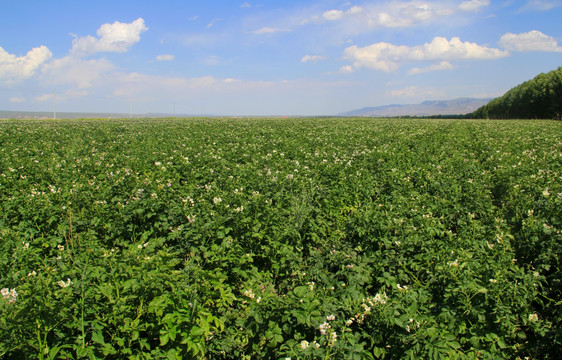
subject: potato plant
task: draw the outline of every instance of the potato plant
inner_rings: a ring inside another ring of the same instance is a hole
[[[562,124],[551,121],[401,120],[391,119],[190,119],[42,121],[0,121],[0,357],[8,359],[108,358],[127,359],[445,359],[556,358],[561,343],[562,163]]]

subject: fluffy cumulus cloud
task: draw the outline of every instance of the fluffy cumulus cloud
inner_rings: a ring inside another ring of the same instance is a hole
[[[46,86],[57,86],[70,87],[75,92],[69,93],[67,97],[78,97],[88,95],[87,89],[104,84],[113,79],[115,74],[115,66],[106,59],[89,59],[85,57],[99,52],[115,52],[119,53],[127,51],[132,45],[140,40],[140,34],[147,30],[143,19],[140,18],[130,23],[115,22],[111,24],[103,24],[97,31],[98,37],[88,36],[75,38],[72,43],[72,48],[67,56],[51,60],[52,55],[48,48],[44,46],[32,49],[25,56],[19,57],[9,54],[0,47],[0,79],[9,81],[25,79],[36,75],[40,83]],[[160,55],[156,60],[173,60],[173,55]],[[44,97],[36,97],[35,100],[42,101]]]
[[[463,10],[464,11],[478,11],[483,7],[489,6],[491,1],[487,0],[467,0],[469,1],[464,1],[459,5],[459,9]]]
[[[469,42],[462,42],[458,37],[454,37],[449,40],[443,37],[435,37],[432,42],[417,46],[399,46],[384,42],[377,43],[364,47],[352,46],[345,49],[344,53],[344,57],[352,61],[355,69],[363,67],[389,72],[397,70],[399,66],[407,62],[422,61],[442,61],[461,60],[494,59],[500,58],[508,55],[508,52]]]
[[[552,52],[562,52],[562,47],[558,45],[558,43],[556,39],[550,36],[546,35],[539,31],[534,30],[529,32],[519,34],[507,33],[502,36],[499,41],[499,45],[510,51],[523,52],[537,51]]]
[[[148,29],[145,24],[143,18],[139,18],[131,23],[122,23],[117,21],[112,24],[107,23],[102,25],[97,31],[97,38],[90,35],[83,37],[78,37],[73,40],[71,53],[79,55],[88,55],[100,52],[114,52],[121,53],[126,51],[134,44],[140,41],[140,34]]]
[[[72,86],[76,86],[80,89],[91,87],[102,75],[114,69],[113,65],[106,60],[85,60],[84,56],[100,52],[115,52],[119,53],[127,51],[131,46],[140,40],[140,34],[148,29],[145,24],[144,19],[140,18],[130,23],[115,22],[111,24],[103,24],[97,31],[98,37],[88,36],[75,38],[72,43],[72,48],[69,55],[62,58],[49,61],[52,57],[51,51],[45,46],[35,47],[25,55],[19,57],[9,53],[0,46],[0,81],[8,83],[24,80],[38,74],[41,81],[46,84],[64,84]],[[170,60],[170,55],[165,55],[161,60]]]
[[[0,80],[2,81],[13,82],[29,78],[34,75],[39,68],[48,60],[53,56],[51,52],[45,45],[31,49],[26,55],[19,57],[6,51],[0,46]]]

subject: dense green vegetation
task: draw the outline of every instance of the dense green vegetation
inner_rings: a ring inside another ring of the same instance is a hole
[[[353,119],[194,119],[188,120],[109,121],[0,121],[0,357],[8,359],[102,358],[113,359],[183,358],[230,359],[437,359],[556,358],[562,343],[561,320],[562,123],[550,121],[393,120]]]
[[[508,119],[556,119],[560,120],[562,116],[562,66],[546,74],[542,73],[532,79],[521,84],[510,90],[501,97],[495,99],[473,112],[471,118]]]

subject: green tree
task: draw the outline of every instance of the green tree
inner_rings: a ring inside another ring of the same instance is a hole
[[[531,80],[525,82],[511,89],[501,97],[495,99],[473,112],[469,117],[474,118],[509,119],[509,118],[532,119],[561,119],[562,111],[562,67],[547,73],[541,73]]]

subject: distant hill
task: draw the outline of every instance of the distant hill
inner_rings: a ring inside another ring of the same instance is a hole
[[[388,105],[373,107],[367,107],[338,114],[341,116],[366,116],[381,117],[404,116],[421,116],[444,115],[462,115],[470,113],[489,102],[491,98],[459,98],[451,100],[435,100],[425,101],[418,104],[392,105]]]
[[[495,99],[479,108],[472,113],[471,117],[476,118],[509,119],[515,118],[524,119],[556,119],[560,120],[562,116],[562,66],[557,69],[547,73],[541,73],[531,80],[525,82],[511,89],[501,97]]]

